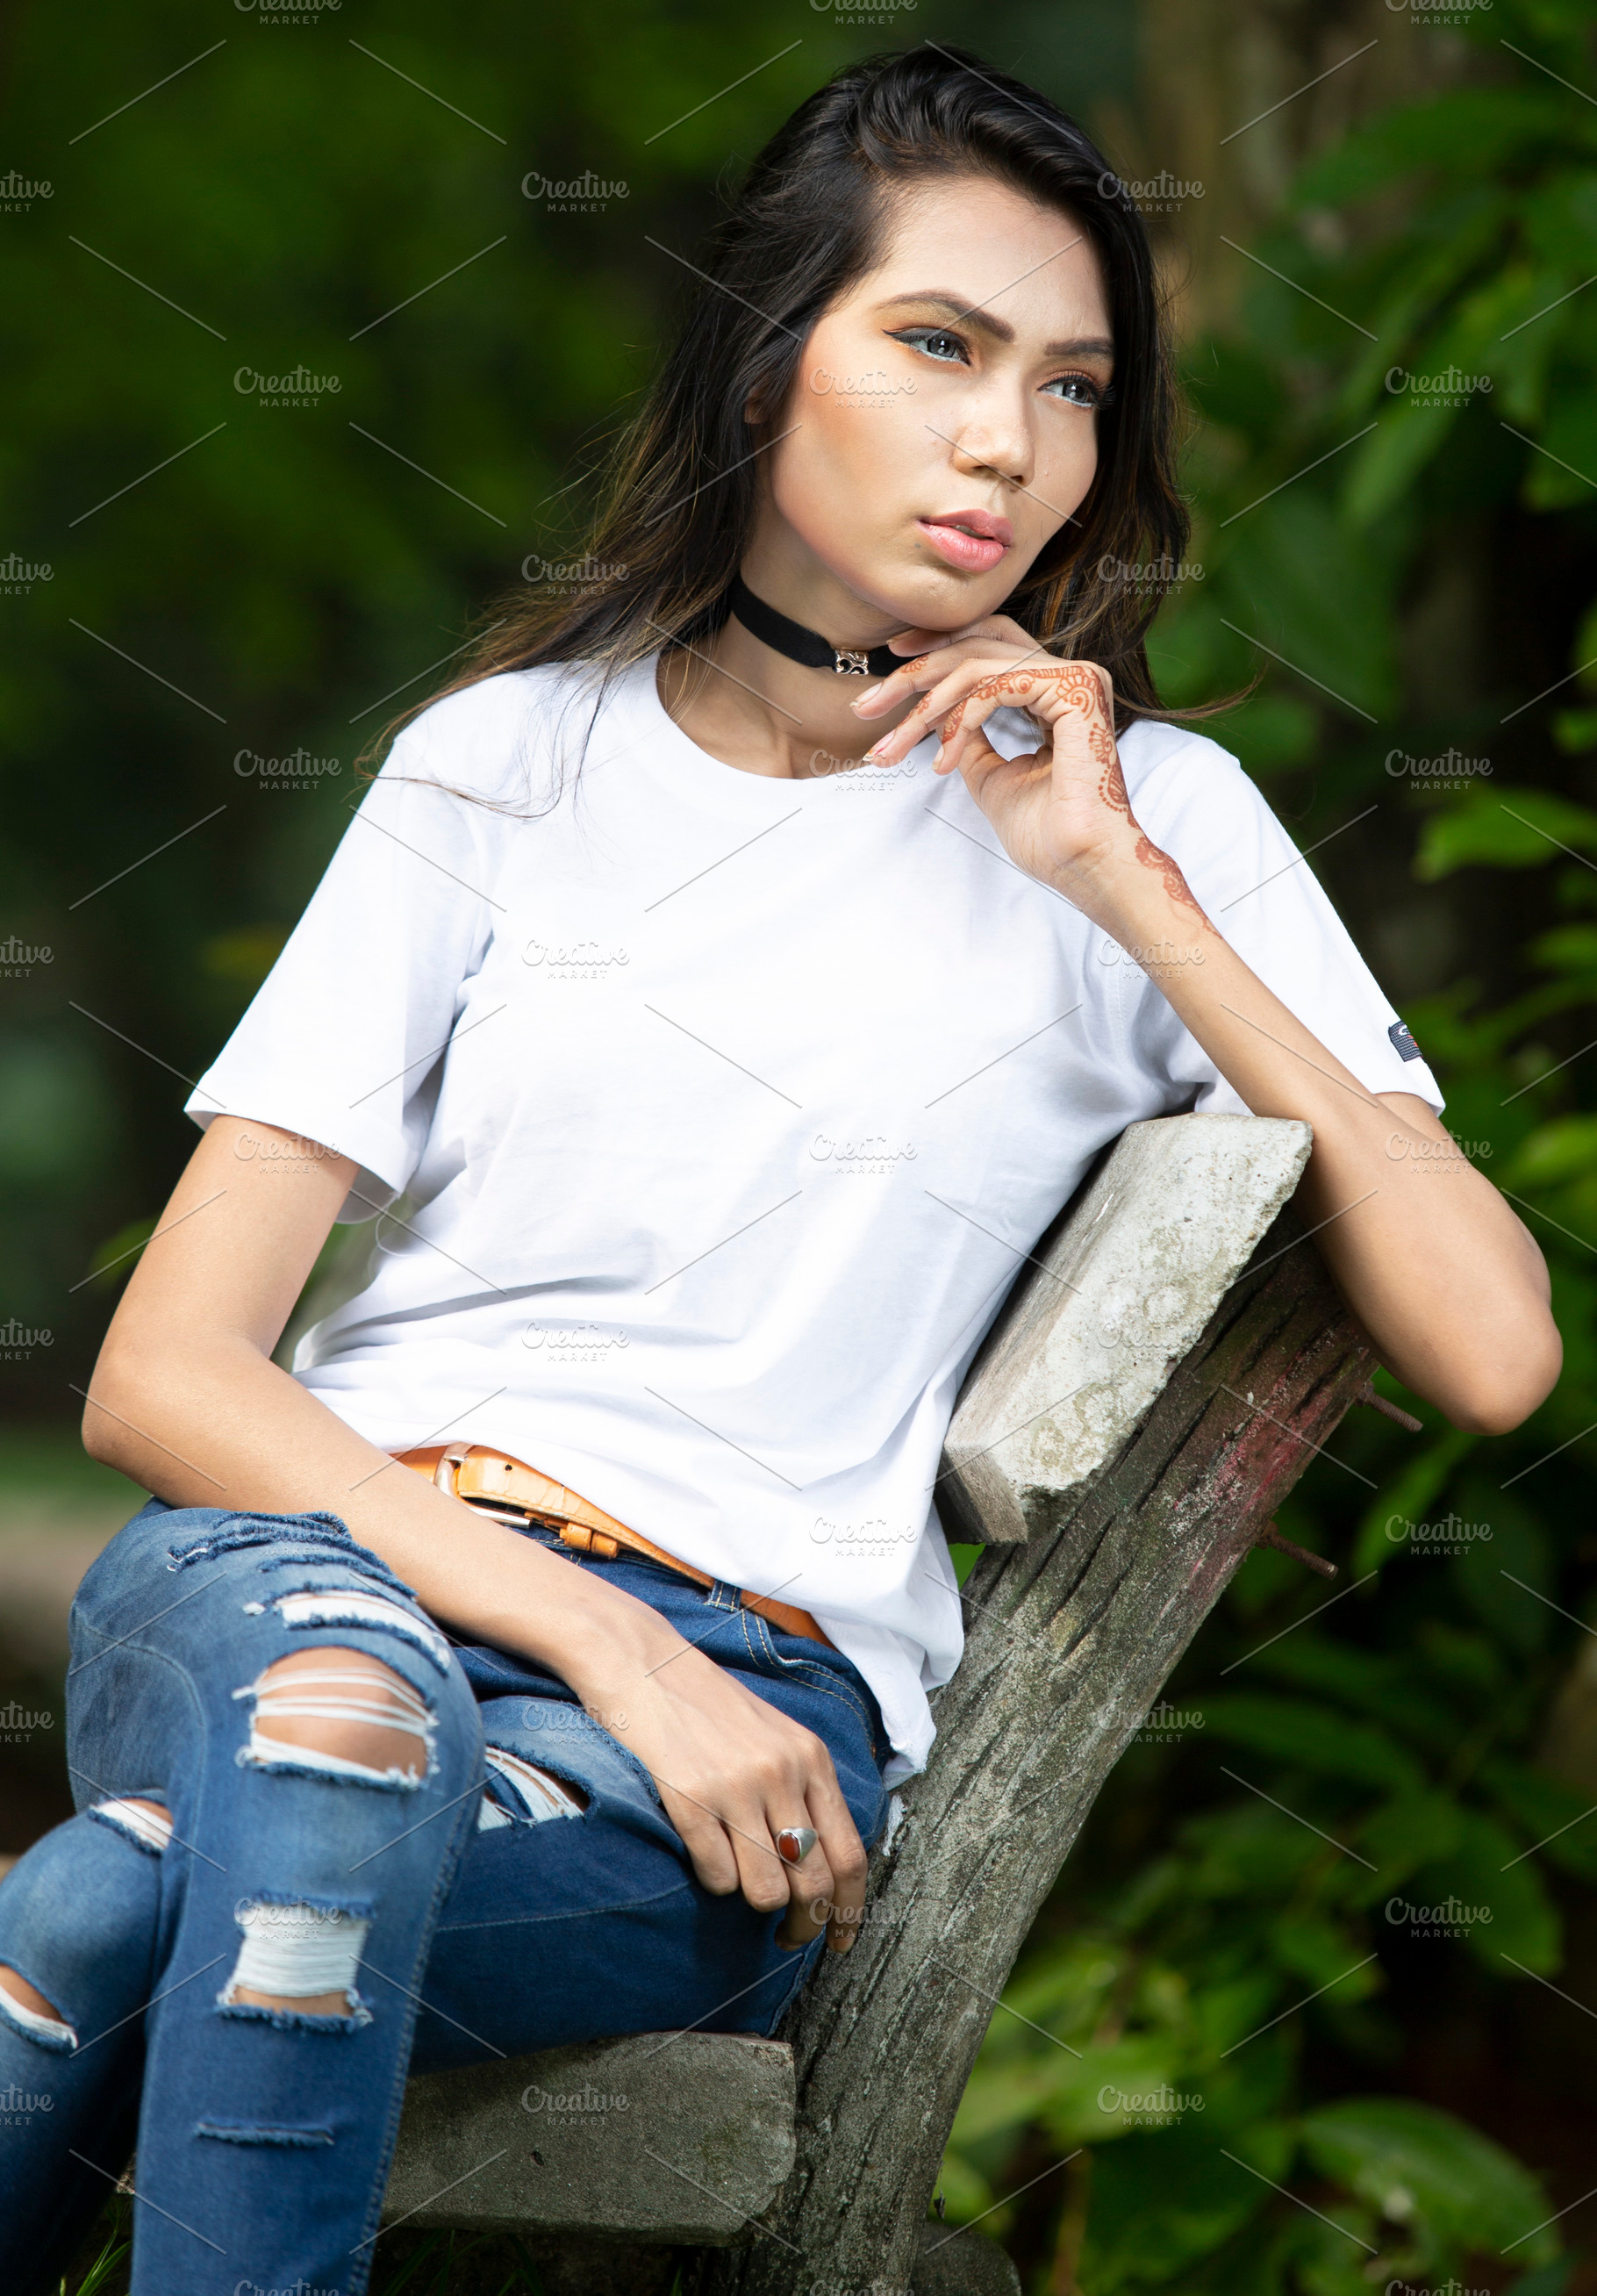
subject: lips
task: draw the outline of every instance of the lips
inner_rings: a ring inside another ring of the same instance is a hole
[[[985,510],[963,510],[915,521],[928,542],[946,562],[964,570],[987,571],[996,566],[1014,540],[1010,521]]]

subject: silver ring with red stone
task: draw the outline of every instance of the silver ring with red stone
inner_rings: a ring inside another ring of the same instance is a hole
[[[786,1827],[776,1833],[775,1839],[778,1853],[784,1862],[793,1866],[800,1865],[815,1846],[819,1836],[812,1827]]]

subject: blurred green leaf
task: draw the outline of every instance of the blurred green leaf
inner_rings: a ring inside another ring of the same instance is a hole
[[[1502,2256],[1512,2245],[1519,2260],[1536,2266],[1550,2259],[1560,2245],[1552,2231],[1534,2232],[1550,2212],[1539,2182],[1503,2149],[1451,2114],[1408,2100],[1370,2096],[1344,2100],[1310,2112],[1301,2124],[1305,2149],[1311,2162],[1365,2200],[1378,2213],[1402,2226],[1417,2218],[1455,2256],[1472,2250]]]
[[[1458,868],[1472,865],[1507,868],[1543,866],[1557,859],[1560,850],[1597,851],[1597,814],[1543,790],[1516,790],[1512,800],[1480,791],[1431,816],[1422,830],[1416,873],[1424,882],[1434,882]]]

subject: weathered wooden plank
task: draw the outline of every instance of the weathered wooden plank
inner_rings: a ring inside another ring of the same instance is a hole
[[[384,2203],[383,2222],[489,2229],[588,2230],[599,2237],[708,2246],[747,2238],[749,2220],[766,2210],[791,2169],[794,2157],[794,2082],[791,2050],[782,2044],[749,2038],[689,2032],[644,2035],[423,2076],[407,2086],[397,2152]]]
[[[1312,1146],[1311,1128],[1299,1121],[1190,1115],[1129,1126],[1098,1170],[1036,1246],[970,1372],[947,1434],[938,1504],[950,1536],[994,1543],[1020,1540],[1057,1519],[1062,1501],[1120,1450],[1206,1326],[1298,1181]]]

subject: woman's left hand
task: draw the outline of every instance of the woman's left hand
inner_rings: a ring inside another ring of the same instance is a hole
[[[943,738],[935,769],[940,775],[957,769],[1016,865],[1089,911],[1094,910],[1094,881],[1106,863],[1148,857],[1137,849],[1147,846],[1132,816],[1113,734],[1113,688],[1107,670],[1087,661],[1059,661],[1008,617],[993,617],[947,637],[930,632],[907,632],[894,645],[932,641],[930,650],[913,658],[853,708],[867,722],[918,696],[910,713],[867,752],[867,765],[896,764],[935,727]],[[1020,708],[1041,726],[1046,737],[1040,748],[1009,758],[995,751],[980,730],[994,710]]]

